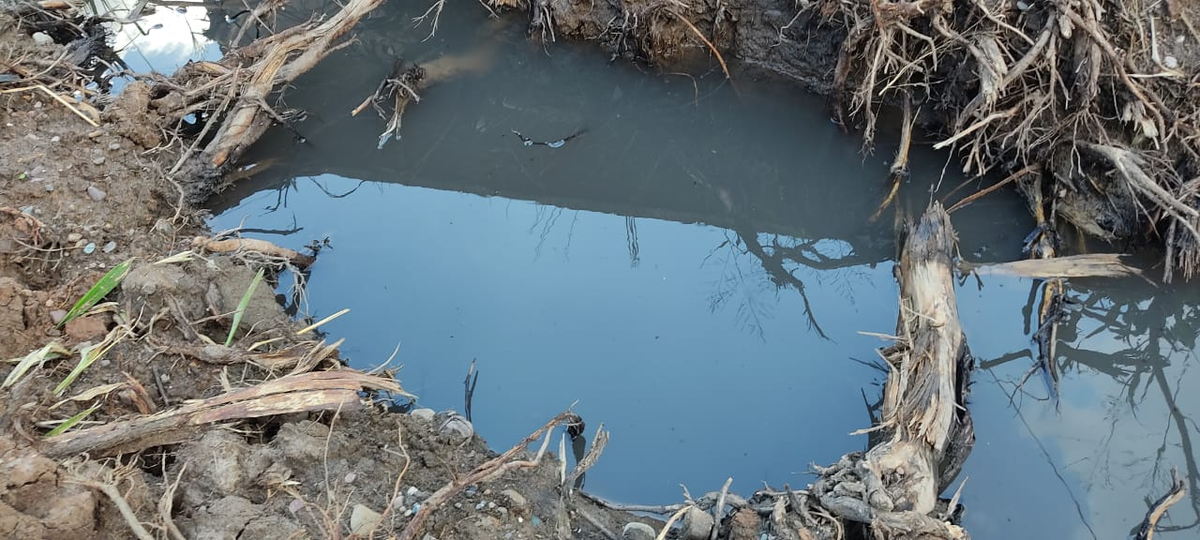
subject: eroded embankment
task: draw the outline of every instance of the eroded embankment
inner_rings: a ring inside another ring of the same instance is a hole
[[[190,144],[153,106],[148,84],[134,84],[116,101],[92,91],[89,64],[105,54],[103,32],[84,40],[80,34],[97,28],[93,21],[64,12],[0,13],[0,385],[0,537],[38,539],[141,538],[326,538],[357,537],[526,538],[596,522],[576,537],[597,538],[630,522],[655,523],[564,495],[557,459],[537,459],[521,445],[505,456],[491,451],[460,415],[422,410],[405,416],[384,411],[390,399],[405,396],[391,371],[368,374],[343,367],[336,341],[286,316],[273,290],[284,272],[312,262],[304,256],[261,245],[208,242],[202,213],[185,203],[189,178],[171,173]],[[555,426],[582,428],[572,416],[561,416],[533,434],[547,434]],[[170,86],[163,76],[137,76]]]
[[[1196,189],[1200,182],[1200,40],[1196,28],[1200,7],[1188,2],[1118,2],[1097,0],[1030,2],[959,0],[884,1],[814,1],[732,0],[668,2],[638,1],[586,5],[550,0],[534,2],[530,32],[537,38],[545,35],[545,21],[552,21],[556,35],[596,41],[613,52],[661,63],[676,61],[682,54],[708,51],[786,76],[830,97],[834,116],[850,129],[861,131],[868,149],[875,134],[878,109],[887,103],[920,111],[916,118],[940,140],[935,146],[956,149],[968,174],[1000,173],[1027,195],[1041,230],[1056,244],[1055,228],[1060,219],[1089,235],[1107,240],[1157,243],[1166,247],[1165,277],[1169,280],[1177,269],[1190,277],[1200,259],[1197,229],[1200,219]]]

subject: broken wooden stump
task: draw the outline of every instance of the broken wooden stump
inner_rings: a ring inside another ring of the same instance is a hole
[[[881,441],[865,453],[850,453],[830,468],[818,468],[820,477],[810,490],[822,507],[844,521],[862,523],[889,538],[954,539],[969,538],[965,530],[945,520],[954,509],[938,513],[938,495],[953,481],[973,444],[974,434],[964,400],[972,362],[958,316],[954,287],[953,260],[956,238],[946,211],[936,201],[910,230],[897,268],[901,294],[896,344],[880,352],[891,368],[884,390],[880,423],[867,431],[881,431]]]

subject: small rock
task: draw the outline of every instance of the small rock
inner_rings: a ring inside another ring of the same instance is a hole
[[[92,242],[88,242],[83,248],[83,254],[92,254],[96,249],[96,245]]]
[[[425,534],[422,539],[423,540],[438,540],[438,538],[430,534]]]
[[[488,502],[487,504],[487,508],[490,510],[495,509],[497,505],[496,506],[495,502]]]
[[[436,414],[434,410],[427,408],[418,408],[410,411],[409,415],[422,420],[428,422],[433,420]]]
[[[117,245],[115,241],[110,241],[104,245],[102,249],[104,253],[110,253],[116,249]]]
[[[96,165],[102,165],[105,161],[105,157],[103,156],[98,156],[94,158],[93,158],[92,162]]]
[[[77,249],[81,249],[85,247],[89,242],[85,239],[81,238],[80,240],[76,241],[74,247]],[[94,246],[93,249],[94,251]]]
[[[99,137],[104,134],[104,130],[96,130],[87,134],[87,137],[93,139]]]
[[[714,522],[712,516],[708,513],[694,507],[690,507],[684,515],[680,538],[687,540],[701,540],[709,538]]]
[[[481,501],[475,506],[475,510],[481,510],[485,508],[487,503],[483,501]]]
[[[1177,58],[1173,56],[1168,55],[1163,58],[1163,64],[1166,68],[1171,69],[1177,69],[1179,66],[1179,62]]]
[[[98,188],[93,185],[89,185],[87,189],[87,193],[89,197],[94,201],[99,201],[103,200],[106,196],[106,192]]]
[[[33,133],[29,133],[24,137],[27,139],[34,141],[40,140],[40,137]]]
[[[354,472],[350,472],[345,475],[344,479],[344,483],[348,484],[353,483],[357,476]]]
[[[471,423],[456,412],[451,410],[442,412],[437,415],[440,419],[438,423],[438,432],[459,439],[470,439],[474,434],[474,429]]]
[[[82,234],[76,232],[68,234],[67,239],[68,242],[73,244],[77,242],[83,238]]]
[[[507,516],[508,512],[507,508],[503,506],[498,506],[496,509],[497,513],[498,513],[502,516]]]
[[[1027,11],[1030,9],[1030,5],[1026,2],[1018,0],[1016,4],[1018,10],[1023,11]]]
[[[117,142],[113,142],[108,145],[108,149],[111,151],[115,151],[120,149],[121,147],[119,143]]]
[[[735,513],[732,517],[730,527],[730,531],[728,536],[729,540],[759,540],[762,527],[762,521],[754,510],[744,509]]]
[[[460,502],[456,502],[454,505],[455,508],[461,510],[463,507],[462,503]]]
[[[522,512],[528,509],[528,502],[526,498],[518,492],[512,489],[506,489],[500,492],[500,495],[508,501],[509,506],[512,506],[514,511]]]
[[[34,42],[40,45],[46,45],[54,43],[53,38],[47,34],[39,31],[32,34],[31,36]]]
[[[50,141],[56,143],[61,141],[61,137],[59,136],[54,136],[52,137],[51,137]]]
[[[54,190],[54,185],[50,183],[46,183],[44,187],[47,192],[53,192]]]
[[[207,344],[201,350],[201,357],[202,359],[212,363],[219,363],[234,354],[234,349],[223,345],[213,344]]]
[[[392,501],[392,508],[399,510],[403,510],[405,507],[405,502],[406,500],[404,494],[398,494]]]
[[[288,508],[291,513],[296,513],[303,509],[305,505],[304,501],[298,498],[292,500],[289,504]]]
[[[52,323],[56,325],[60,323],[67,313],[65,310],[53,310],[49,312]]]
[[[648,525],[638,522],[630,522],[623,527],[621,537],[624,540],[652,540],[656,538],[656,532]]]
[[[104,320],[99,317],[79,317],[69,321],[66,325],[65,330],[68,336],[77,341],[86,341],[98,338],[107,333],[107,328]]]
[[[358,504],[353,507],[350,519],[351,534],[365,536],[376,527],[382,517],[380,513],[376,512],[361,504]]]

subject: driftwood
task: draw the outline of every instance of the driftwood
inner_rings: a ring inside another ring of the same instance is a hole
[[[303,254],[291,249],[278,246],[265,240],[245,238],[236,238],[220,239],[197,236],[192,241],[192,248],[217,253],[230,253],[246,251],[258,252],[269,256],[282,258],[302,269],[309,267],[315,262],[315,257]]]
[[[1006,275],[1042,279],[1065,278],[1144,276],[1140,269],[1127,265],[1123,260],[1126,256],[1119,254],[1086,254],[1053,258],[1029,259],[1001,263],[985,264],[959,263],[963,269],[982,274]]]
[[[156,414],[139,416],[128,420],[112,422],[91,428],[68,432],[46,439],[43,453],[53,458],[65,458],[84,453],[93,458],[143,450],[154,446],[177,443],[185,439],[201,426],[218,422],[319,410],[347,410],[361,406],[363,389],[384,391],[403,396],[409,396],[395,380],[366,374],[358,371],[341,369],[306,373],[279,378],[251,387],[233,391]]]
[[[1185,481],[1179,477],[1177,469],[1172,469],[1171,473],[1172,479],[1172,485],[1168,493],[1159,498],[1149,509],[1136,535],[1134,540],[1153,540],[1158,522],[1166,512],[1168,508],[1183,499],[1186,494]]]
[[[956,240],[947,214],[939,203],[934,203],[910,230],[898,267],[901,297],[896,344],[881,352],[891,368],[884,390],[880,423],[869,431],[882,431],[882,441],[864,454],[849,454],[832,467],[818,469],[821,477],[810,490],[823,508],[845,521],[864,523],[890,538],[959,539],[968,537],[966,531],[936,513],[939,493],[953,480],[975,439],[965,404],[966,382],[972,363],[957,313],[952,257]]]

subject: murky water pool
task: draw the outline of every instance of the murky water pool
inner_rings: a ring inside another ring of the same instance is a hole
[[[695,493],[717,489],[728,475],[743,493],[763,483],[805,485],[809,462],[826,463],[867,443],[849,432],[864,427],[884,374],[870,366],[880,340],[859,333],[893,331],[898,291],[891,274],[895,252],[891,214],[871,225],[893,148],[884,144],[864,158],[856,134],[844,134],[828,121],[825,102],[777,84],[739,79],[736,93],[718,71],[668,74],[612,61],[589,45],[531,44],[510,24],[488,24],[485,11],[472,3],[448,7],[433,38],[410,22],[428,6],[394,2],[360,26],[358,42],[335,54],[287,92],[285,103],[310,113],[298,127],[306,142],[279,128],[250,153],[253,174],[215,201],[214,229],[237,228],[295,249],[327,237],[331,243],[311,272],[307,310],[317,318],[347,307],[352,312],[325,327],[355,366],[376,366],[399,346],[400,380],[426,407],[463,409],[463,378],[474,360],[480,373],[472,413],[477,429],[496,448],[505,448],[572,403],[593,428],[603,422],[614,436],[586,488],[602,496],[643,504],[678,501],[682,483]],[[1029,369],[1033,280],[988,277],[967,279],[958,289],[963,326],[979,363],[971,400],[978,442],[965,470],[966,525],[976,539],[1127,537],[1177,466],[1189,479],[1190,497],[1172,509],[1161,538],[1194,538],[1200,518],[1194,415],[1200,413],[1195,339],[1199,318],[1196,287],[1152,285],[1142,280],[1073,282],[1069,287],[1076,304],[1059,332],[1060,401],[1050,400],[1046,381],[1036,375],[1017,388]],[[423,61],[482,48],[493,52],[487,70],[432,86],[405,115],[400,139],[376,149],[384,121],[370,114],[348,115],[391,69],[395,56]],[[972,261],[1014,260],[1031,222],[1017,196],[999,192],[953,214],[963,256]],[[897,204],[914,212],[962,181],[945,154],[915,150],[912,180]],[[560,147],[526,146],[514,132],[545,143],[583,132]],[[228,35],[230,27],[214,23],[213,35]]]

